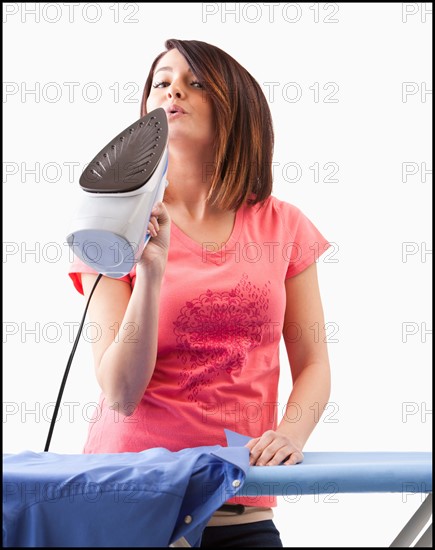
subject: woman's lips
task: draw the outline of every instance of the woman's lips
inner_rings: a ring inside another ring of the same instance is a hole
[[[175,119],[180,118],[186,115],[187,114],[180,111],[174,111],[172,112],[168,112],[167,115],[168,120],[172,120]]]
[[[179,105],[174,103],[174,104],[169,105],[166,110],[167,115],[186,114],[184,108]]]
[[[167,106],[166,111],[168,121],[174,120],[182,117],[186,115],[187,114],[183,107],[175,103],[172,104]]]

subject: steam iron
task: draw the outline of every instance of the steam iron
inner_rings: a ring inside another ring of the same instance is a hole
[[[72,222],[67,241],[74,253],[86,264],[98,272],[112,278],[121,278],[130,272],[139,259],[150,238],[146,233],[152,209],[155,204],[163,199],[165,189],[168,184],[166,177],[168,162],[168,126],[166,114],[163,108],[157,108],[128,127],[103,148],[90,163],[82,174],[79,181],[83,194],[78,211]]]

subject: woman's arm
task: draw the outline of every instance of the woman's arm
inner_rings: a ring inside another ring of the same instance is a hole
[[[143,395],[154,372],[157,354],[160,293],[162,281],[167,261],[170,237],[170,218],[164,203],[158,203],[153,209],[148,229],[153,237],[146,246],[136,267],[136,279],[133,291],[128,283],[107,277],[102,277],[89,304],[89,318],[97,325],[99,337],[92,345],[97,380],[110,406],[115,407],[120,414],[127,416],[132,415]],[[82,274],[82,281],[85,297],[89,296],[97,276],[93,274]]]
[[[259,465],[277,465],[287,458],[286,464],[294,464],[303,460],[302,449],[318,422],[317,411],[323,411],[330,395],[330,367],[324,329],[324,317],[317,276],[317,268],[315,263],[298,275],[286,280],[286,306],[283,330],[283,334],[290,364],[293,382],[293,388],[287,403],[286,411],[276,431],[267,431],[259,438],[255,438],[248,443],[251,453],[251,463]]]
[[[157,354],[157,339],[161,278],[149,275],[145,270],[141,271],[137,268],[135,285],[133,291],[128,283],[106,277],[102,277],[94,293],[89,306],[89,319],[96,324],[99,336],[92,345],[97,380],[110,406],[115,407],[120,414],[127,416],[132,414],[140,401],[153,373]],[[81,277],[85,296],[88,297],[95,281],[96,275],[84,273]]]

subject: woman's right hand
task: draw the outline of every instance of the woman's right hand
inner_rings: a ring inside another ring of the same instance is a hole
[[[169,214],[163,202],[158,202],[154,207],[151,213],[151,217],[148,226],[147,237],[150,233],[151,237],[145,247],[138,263],[137,268],[141,269],[143,268],[157,274],[163,274],[166,266],[168,256],[170,237],[170,226],[171,222]]]

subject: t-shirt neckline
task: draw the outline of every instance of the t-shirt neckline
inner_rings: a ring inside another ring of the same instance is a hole
[[[243,203],[236,212],[233,228],[229,238],[228,239],[225,244],[219,243],[220,247],[217,251],[213,252],[204,247],[204,243],[199,243],[191,238],[185,233],[171,220],[171,237],[174,236],[187,248],[192,252],[202,257],[206,253],[207,258],[219,264],[219,259],[225,249],[231,250],[239,238],[243,226],[245,213],[246,203]]]

